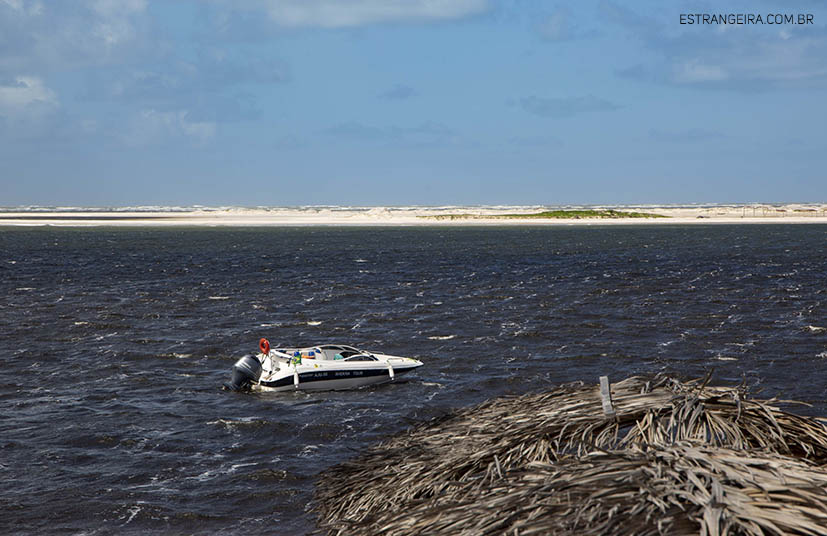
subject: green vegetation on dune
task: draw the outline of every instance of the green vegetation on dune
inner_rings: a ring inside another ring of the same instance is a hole
[[[599,210],[588,209],[586,210],[563,210],[545,211],[537,213],[527,214],[511,214],[489,215],[467,214],[451,214],[441,215],[419,216],[421,218],[440,220],[492,219],[609,219],[632,218],[666,218],[667,216],[651,213],[625,211],[621,211],[609,209]]]

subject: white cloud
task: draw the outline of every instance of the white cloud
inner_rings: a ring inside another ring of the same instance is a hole
[[[214,122],[198,121],[189,121],[184,117],[179,117],[178,125],[180,126],[182,132],[188,137],[196,140],[200,142],[204,142],[214,137],[216,130],[216,125]]]
[[[293,27],[314,26],[332,28],[357,26],[383,22],[401,22],[415,20],[455,19],[481,12],[488,8],[488,0],[262,0],[262,4],[273,21],[282,26]]]
[[[40,78],[29,76],[17,76],[9,83],[0,85],[0,115],[10,117],[19,117],[47,109],[55,109],[58,105],[57,95],[52,90],[45,86]]]
[[[58,68],[63,70],[78,66],[96,65],[119,60],[123,57],[132,54],[138,49],[158,46],[154,40],[143,39],[152,22],[146,12],[147,0],[80,0],[72,2],[48,2],[20,0],[0,0],[0,72],[41,72]]]
[[[147,4],[146,0],[95,0],[92,5],[93,10],[97,13],[108,18],[121,16],[130,14],[139,13],[145,10]]]
[[[28,9],[24,0],[0,0],[0,4],[5,4],[14,10],[24,14],[29,13],[36,14],[43,9],[43,5],[39,2],[29,2]]]
[[[143,13],[146,7],[146,0],[96,0],[91,7],[98,18],[95,25],[94,34],[109,47],[134,39],[136,32],[132,18]]]
[[[198,144],[205,143],[214,137],[216,132],[216,126],[215,122],[195,121],[190,120],[188,110],[183,110],[163,112],[152,109],[142,110],[132,123],[131,128],[127,133],[125,141],[131,145],[146,145],[159,142],[170,137],[183,137],[188,138]]]
[[[689,61],[681,63],[675,67],[674,80],[678,83],[684,83],[688,84],[697,83],[726,80],[728,76],[727,72],[721,67],[714,65],[709,65],[698,59],[694,59]]]
[[[608,0],[604,0],[600,5],[601,12],[610,20],[615,22],[639,38],[642,44],[656,53],[642,63],[618,70],[621,75],[648,81],[685,86],[751,91],[784,88],[827,87],[827,34],[822,27],[786,26],[780,30],[775,26],[734,27],[730,25],[694,27],[685,27],[637,13]]]
[[[38,0],[26,2],[23,0],[0,0],[0,6],[4,4],[13,10],[19,15],[28,16],[36,16],[42,14],[44,9],[42,2]]]

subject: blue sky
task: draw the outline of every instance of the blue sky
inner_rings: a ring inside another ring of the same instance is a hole
[[[189,0],[165,1],[134,0],[0,0],[0,205],[267,205],[352,204],[360,205],[686,203],[727,202],[827,202],[827,8],[823,2],[625,2],[606,0],[574,2],[467,0]],[[680,25],[681,13],[812,14],[814,24]]]

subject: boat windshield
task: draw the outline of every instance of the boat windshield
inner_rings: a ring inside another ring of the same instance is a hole
[[[349,357],[346,358],[345,361],[375,361],[379,360],[375,357],[370,355],[362,354],[358,354],[360,355],[356,355]]]
[[[296,350],[303,352],[312,350],[315,351],[316,359],[329,360],[347,359],[354,356],[363,355],[369,356],[370,353],[359,349],[349,345],[328,344],[312,347],[300,348],[281,348],[275,350],[277,357],[290,358]],[[376,360],[374,359],[363,359],[366,360]]]

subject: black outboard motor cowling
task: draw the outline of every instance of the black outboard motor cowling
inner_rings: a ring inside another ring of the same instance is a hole
[[[253,383],[259,380],[262,370],[262,364],[255,356],[249,355],[245,355],[236,362],[233,367],[232,378],[229,383],[224,383],[224,387],[230,390],[237,391],[247,391]]]

